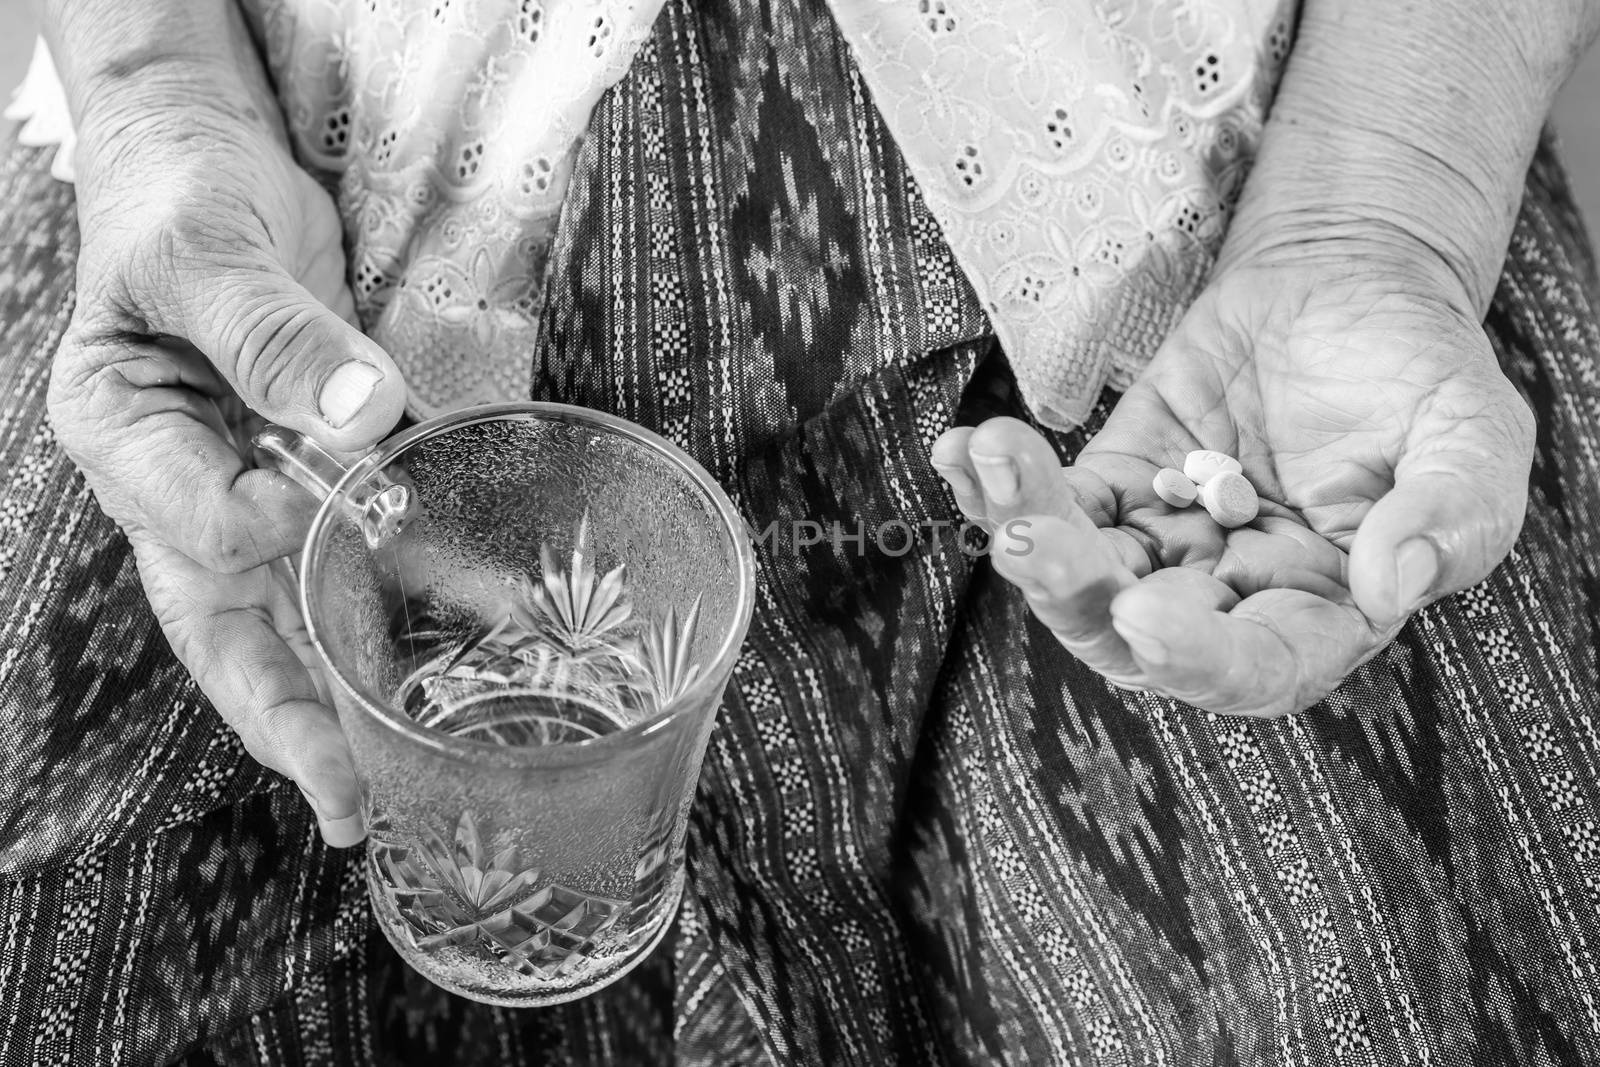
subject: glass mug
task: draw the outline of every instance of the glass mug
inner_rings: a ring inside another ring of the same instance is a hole
[[[269,462],[323,499],[299,565],[304,620],[325,669],[360,784],[371,895],[379,925],[407,963],[443,988],[489,1004],[535,1006],[575,999],[607,985],[635,966],[666,933],[682,893],[687,818],[709,732],[753,610],[753,557],[746,528],[724,493],[692,459],[664,439],[616,417],[561,404],[523,403],[473,408],[424,422],[390,439],[347,469],[308,438],[271,426],[254,441]]]

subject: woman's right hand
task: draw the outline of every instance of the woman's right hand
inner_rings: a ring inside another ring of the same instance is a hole
[[[295,163],[274,119],[250,104],[182,84],[188,73],[167,71],[109,94],[79,122],[78,200],[81,240],[76,308],[53,367],[48,410],[61,443],[82,470],[101,507],[129,536],[148,598],[175,653],[256,759],[292,779],[312,803],[327,842],[343,847],[362,839],[356,786],[345,742],[329,707],[284,568],[271,562],[298,549],[315,506],[307,494],[282,474],[250,468],[240,452],[242,407],[309,435],[333,450],[365,450],[386,435],[402,413],[405,386],[393,361],[354,325],[337,212],[325,191]]]

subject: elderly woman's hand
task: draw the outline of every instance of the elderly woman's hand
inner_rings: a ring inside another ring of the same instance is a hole
[[[1216,712],[1269,716],[1305,709],[1389,641],[1410,614],[1433,599],[1479,582],[1508,553],[1522,525],[1533,440],[1532,414],[1501,372],[1465,295],[1442,274],[1383,267],[1383,260],[1337,243],[1278,252],[1270,262],[1236,263],[1210,286],[1099,433],[1065,471],[1042,437],[1015,419],[948,431],[933,454],[966,515],[998,527],[991,555],[996,570],[1022,589],[1035,614],[1072,653],[1119,685],[1150,689]],[[1199,506],[1177,511],[1154,496],[1152,477],[1198,448],[1235,455],[1262,496],[1262,516],[1246,528],[1224,530]],[[1008,536],[1003,524],[1016,517],[1031,523]]]
[[[251,468],[240,458],[244,407],[344,451],[369,447],[391,428],[403,410],[403,383],[387,354],[352,325],[353,302],[345,282],[341,227],[329,197],[293,160],[272,115],[187,82],[205,72],[172,64],[107,88],[79,123],[79,212],[82,236],[76,309],[52,373],[48,410],[61,443],[82,469],[104,510],[127,531],[150,602],[174,650],[255,758],[293,779],[313,804],[328,842],[348,846],[361,838],[356,788],[344,740],[313,675],[314,665],[283,566],[268,563],[297,549],[315,504],[283,475]]]

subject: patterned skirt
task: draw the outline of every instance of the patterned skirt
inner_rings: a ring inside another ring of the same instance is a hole
[[[41,153],[9,145],[0,164],[0,600],[0,908],[0,1063],[488,1064],[593,1063],[1575,1064],[1600,1062],[1600,292],[1585,236],[1548,146],[1538,155],[1488,328],[1506,369],[1540,417],[1527,524],[1512,557],[1482,585],[1431,607],[1318,708],[1281,723],[1229,719],[1112,687],[1065,654],[1008,584],[931,523],[958,517],[927,456],[944,427],[1019,409],[988,327],[818,0],[672,1],[634,68],[597,109],[552,257],[533,393],[619,413],[677,439],[722,481],[756,530],[808,521],[848,535],[763,542],[758,607],[710,748],[689,833],[690,891],[668,939],[644,966],[595,997],[557,1008],[511,1012],[452,998],[407,971],[370,921],[358,853],[324,848],[296,790],[253,764],[172,658],[142,597],[130,552],[58,447],[43,411],[49,362],[71,310],[76,235],[70,189],[49,181]],[[872,532],[897,520],[917,531],[880,549]],[[1053,438],[1067,460],[1083,433]]]

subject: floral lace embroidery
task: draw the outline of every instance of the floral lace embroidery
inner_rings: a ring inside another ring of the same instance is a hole
[[[1205,280],[1254,152],[1291,40],[1295,0],[830,0],[866,81],[963,270],[983,301],[1030,405],[1043,421],[1066,428],[1080,422],[1106,382],[1126,387],[1146,364]],[[416,415],[527,395],[543,268],[583,129],[599,96],[626,73],[663,0],[241,0],[265,48],[301,159],[336,184],[350,237],[352,283],[363,322],[406,372]],[[11,110],[32,118],[27,137],[66,141],[56,168],[70,177],[71,130],[43,47]]]
[[[474,403],[526,398],[541,297],[541,278],[573,163],[590,113],[602,93],[626,73],[663,0],[242,0],[276,81],[300,159],[336,184],[351,248],[350,276],[362,322],[407,375],[413,413],[424,417]]]
[[[1065,429],[1082,421],[1106,381],[1125,387],[1147,363],[1203,283],[1221,243],[1228,209],[1237,197],[1288,49],[1295,4],[1289,0],[919,0],[835,0],[832,6],[881,111],[959,262],[985,306],[1031,408],[1042,420]]]

